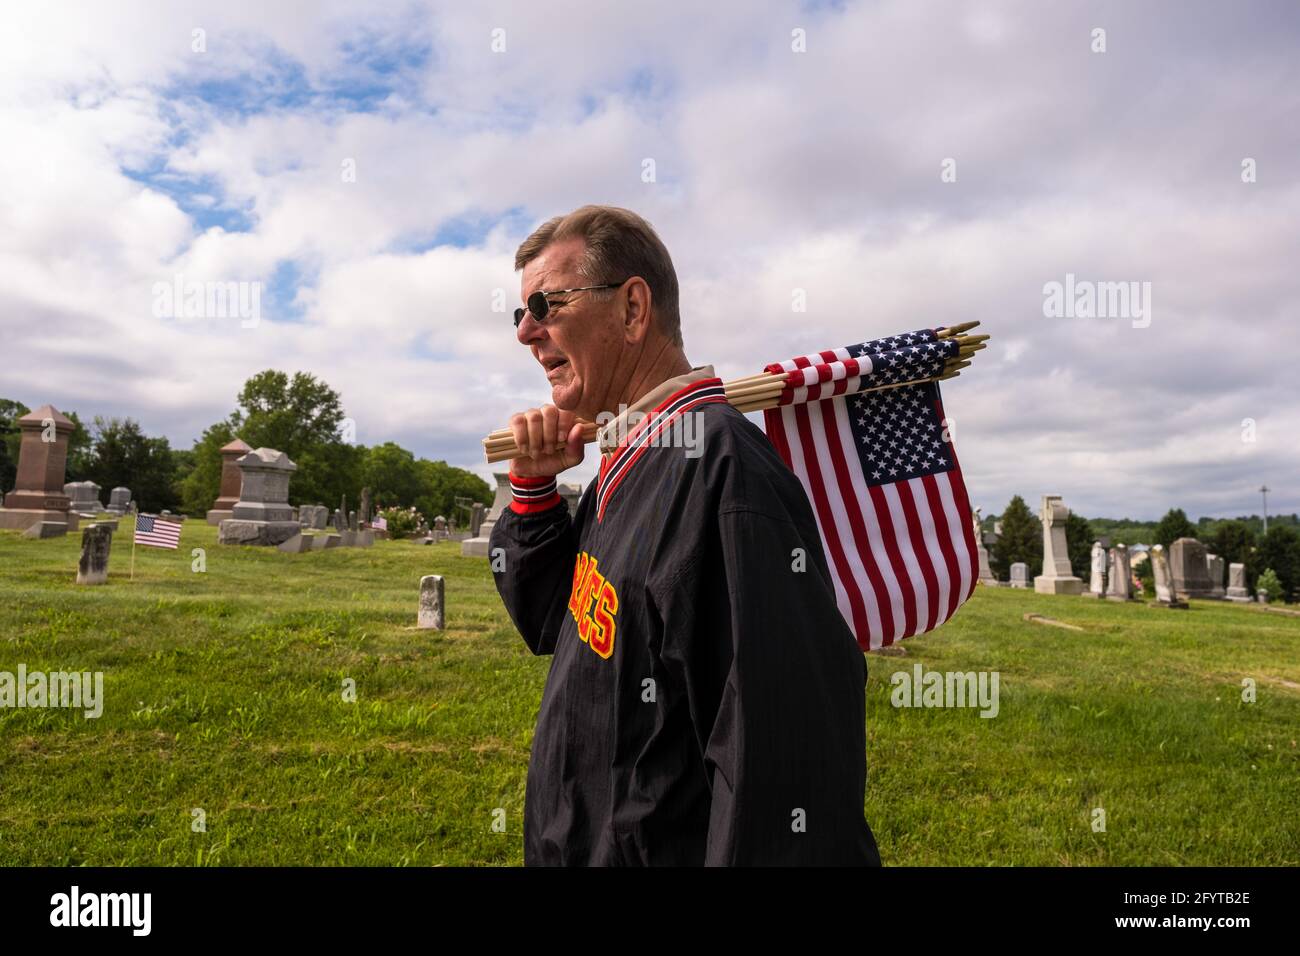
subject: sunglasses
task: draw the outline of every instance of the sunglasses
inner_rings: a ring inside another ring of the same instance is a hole
[[[531,294],[526,301],[527,308],[516,308],[514,312],[514,324],[517,329],[526,312],[531,313],[536,321],[540,324],[544,321],[550,310],[549,296],[569,294],[583,291],[618,288],[622,286],[627,280],[619,283],[611,283],[561,290],[543,291],[539,290]]]

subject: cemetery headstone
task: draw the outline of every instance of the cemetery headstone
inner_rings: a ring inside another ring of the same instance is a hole
[[[371,495],[369,487],[363,487],[361,494],[360,503],[358,514],[358,519],[362,526],[369,524],[371,516]]]
[[[1035,591],[1039,593],[1080,595],[1083,590],[1083,583],[1081,579],[1073,575],[1069,560],[1065,526],[1070,512],[1059,495],[1043,495],[1039,518],[1042,522],[1044,546],[1043,573],[1034,579]]]
[[[1152,565],[1156,603],[1173,608],[1187,608],[1186,603],[1178,599],[1173,583],[1172,576],[1166,553],[1162,545],[1158,544],[1151,547],[1150,558]]]
[[[99,499],[100,486],[94,482],[88,481],[65,483],[64,492],[70,496],[69,510],[83,516],[94,516],[106,510]]]
[[[491,532],[500,514],[509,506],[513,499],[508,472],[493,473],[497,483],[495,498],[492,505],[479,528],[477,535],[462,542],[461,551],[462,556],[489,557],[489,543]]]
[[[1028,588],[1030,585],[1028,565],[1023,562],[1015,562],[1010,567],[1010,583],[1012,588]]]
[[[1198,598],[1207,599],[1213,597],[1214,589],[1209,574],[1204,544],[1193,538],[1179,538],[1172,543],[1170,550],[1170,561],[1175,591],[1183,598]]]
[[[1231,563],[1228,568],[1228,586],[1226,590],[1226,598],[1231,601],[1238,602],[1250,602],[1250,597],[1246,586],[1245,563]]]
[[[86,527],[82,534],[82,544],[76,583],[90,585],[107,583],[108,567],[113,530],[107,523],[98,523]]]
[[[1093,597],[1101,597],[1106,591],[1105,571],[1107,562],[1107,554],[1106,550],[1099,541],[1095,541],[1091,551],[1090,580],[1089,588],[1086,594]]]
[[[976,544],[978,563],[978,583],[989,586],[998,586],[999,582],[991,570],[988,551],[984,543],[984,537],[981,527],[981,522],[980,508],[975,508],[972,514],[973,531]]]
[[[470,538],[478,537],[481,526],[485,518],[486,510],[485,506],[480,502],[474,502],[471,507],[470,528]]]
[[[439,575],[426,575],[421,578],[417,626],[422,629],[443,629],[445,625],[444,596],[444,578]]]
[[[222,461],[221,478],[218,497],[214,502],[212,507],[206,514],[206,522],[210,525],[217,525],[233,516],[233,509],[241,494],[242,472],[237,462],[252,450],[246,443],[236,438],[219,449]]]
[[[1121,542],[1112,547],[1109,553],[1108,586],[1106,596],[1107,600],[1126,601],[1131,599],[1131,587],[1129,557],[1127,547]]]
[[[569,484],[559,484],[557,488],[569,511],[571,518],[575,518],[577,509],[581,498],[581,486],[577,484]]]
[[[75,425],[48,403],[16,420],[21,435],[14,489],[6,493],[0,512],[0,529],[25,530],[35,525],[60,525],[65,533],[78,527],[79,523],[75,513],[69,513],[70,497],[63,491],[69,439]],[[39,531],[35,537],[55,536],[51,528]]]
[[[126,513],[130,509],[131,501],[131,492],[129,488],[122,486],[111,489],[109,503],[107,507],[108,511],[120,516]]]
[[[299,523],[292,518],[292,510],[288,503],[289,480],[296,466],[283,452],[267,448],[258,448],[236,460],[241,472],[241,496],[232,510],[232,517],[219,523],[218,543],[276,546],[300,533]]]
[[[1222,600],[1227,598],[1224,586],[1224,579],[1226,568],[1226,560],[1220,556],[1206,553],[1207,569],[1212,589],[1211,597]]]

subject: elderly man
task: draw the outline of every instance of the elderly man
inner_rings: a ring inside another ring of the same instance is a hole
[[[588,206],[548,221],[523,242],[516,255],[526,307],[515,311],[518,342],[529,347],[552,387],[552,404],[513,415],[511,426],[521,454],[510,463],[514,502],[494,526],[489,547],[505,552],[496,587],[531,651],[553,656],[531,749],[524,822],[525,862],[530,865],[880,864],[875,842],[863,815],[865,783],[865,659],[838,609],[814,518],[801,486],[757,427],[728,404],[711,366],[693,367],[682,350],[676,275],[668,252],[647,221],[623,208]],[[573,520],[556,491],[556,474],[583,461],[582,423],[615,415],[602,429],[599,479],[587,487]]]

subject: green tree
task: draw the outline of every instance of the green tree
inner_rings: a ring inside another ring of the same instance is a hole
[[[219,494],[222,463],[220,448],[235,438],[234,429],[229,420],[214,424],[206,429],[191,451],[192,465],[189,471],[180,481],[180,496],[182,508],[186,514],[201,518],[212,506]]]
[[[295,461],[307,451],[339,441],[339,431],[343,418],[339,395],[325,383],[305,372],[296,372],[291,379],[286,373],[276,370],[266,370],[255,375],[246,382],[238,397],[241,408],[232,415],[231,422],[238,434],[253,448],[267,447],[282,451]]]
[[[1289,602],[1297,600],[1297,588],[1300,584],[1300,534],[1290,525],[1270,525],[1269,531],[1260,540],[1257,555],[1258,564],[1262,568],[1274,570],[1282,589],[1272,595]],[[1264,586],[1257,581],[1257,587]]]
[[[368,449],[360,475],[360,485],[371,488],[372,500],[377,505],[406,508],[415,505],[424,491],[422,472],[413,453],[390,441]]]
[[[1170,509],[1156,526],[1154,532],[1154,543],[1160,543],[1167,552],[1175,539],[1186,537],[1193,538],[1197,537],[1197,528],[1191,523],[1182,509]]]
[[[1093,530],[1088,520],[1073,512],[1069,513],[1066,524],[1067,549],[1072,572],[1086,582],[1090,579],[1091,569],[1091,548],[1095,539]]]
[[[1271,568],[1267,568],[1258,577],[1256,593],[1267,592],[1267,601],[1271,603],[1280,600],[1283,588],[1276,573]]]
[[[1031,512],[1022,498],[1017,495],[1012,498],[1000,519],[1002,531],[990,554],[990,567],[999,580],[1008,580],[1011,564],[1024,561],[1029,567],[1031,577],[1041,571],[1043,557],[1042,526],[1038,518]]]
[[[83,424],[75,411],[66,411],[65,415],[75,426],[69,437],[65,481],[69,482],[76,481],[95,480],[94,475],[95,461],[94,441],[88,428]]]
[[[20,402],[8,399],[0,399],[0,494],[13,489],[15,485],[21,435],[17,420],[31,410]]]
[[[101,490],[121,486],[130,487],[132,498],[142,511],[158,511],[175,507],[177,503],[174,485],[175,463],[167,438],[146,436],[136,421],[130,418],[121,419],[96,416],[94,420],[94,441],[85,477],[100,485]]]

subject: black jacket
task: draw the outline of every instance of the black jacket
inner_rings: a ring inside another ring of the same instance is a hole
[[[879,864],[878,851],[864,815],[866,660],[840,613],[807,495],[760,430],[724,401],[718,378],[690,384],[660,405],[643,428],[602,464],[600,480],[587,487],[572,521],[551,479],[512,479],[516,502],[497,519],[489,549],[505,566],[494,575],[506,607],[531,651],[554,656],[540,707],[528,771],[524,831],[527,865]],[[695,415],[702,443],[695,458],[679,447],[652,447],[657,426],[685,415]]]

